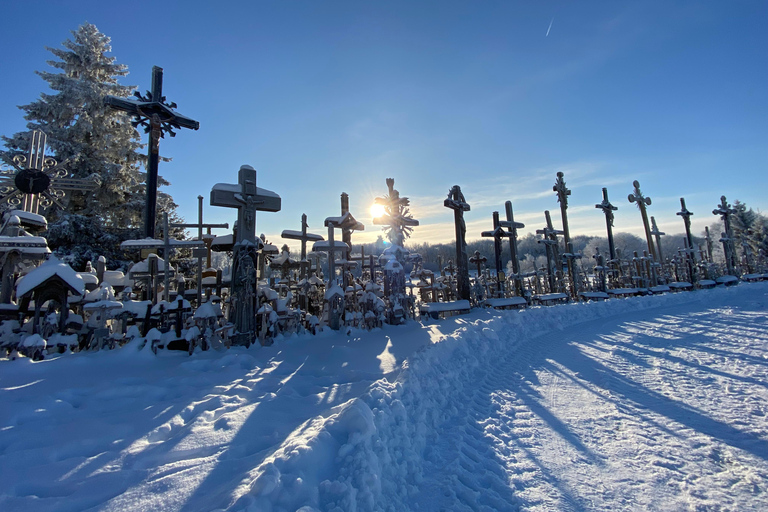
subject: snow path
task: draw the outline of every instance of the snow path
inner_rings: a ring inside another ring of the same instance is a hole
[[[129,346],[117,351],[63,356],[36,363],[26,360],[0,362],[0,510],[294,511],[405,510],[767,510],[768,502],[768,282],[722,289],[504,312],[480,311],[443,321],[358,332],[288,338],[269,348],[233,349],[225,353],[162,353],[159,357]]]

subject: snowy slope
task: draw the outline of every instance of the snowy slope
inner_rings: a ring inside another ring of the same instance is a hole
[[[73,510],[363,510],[684,510],[689,509],[768,510],[768,282],[722,289],[504,312],[479,311],[444,321],[388,327],[371,332],[331,333],[280,340],[272,347],[198,353],[166,352],[157,357],[130,345],[111,352],[67,355],[35,363],[28,360],[0,361],[0,510],[60,511]]]

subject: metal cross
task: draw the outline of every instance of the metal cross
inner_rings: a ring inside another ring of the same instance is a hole
[[[468,259],[465,236],[466,234],[466,225],[464,219],[464,212],[470,211],[470,206],[466,201],[458,185],[454,185],[449,191],[448,196],[444,201],[444,206],[453,210],[454,214],[454,218],[456,242],[456,263],[458,267],[457,284],[457,291],[458,299],[463,300],[469,300],[471,294],[468,270]]]
[[[159,140],[164,137],[164,133],[169,133],[171,137],[175,137],[174,129],[185,128],[199,130],[199,122],[175,112],[176,104],[172,102],[166,105],[162,91],[163,69],[155,65],[152,70],[152,89],[143,96],[137,91],[133,94],[137,99],[128,99],[112,96],[106,96],[104,100],[105,105],[115,110],[125,112],[134,118],[133,123],[134,127],[141,125],[149,135],[149,142],[146,191],[147,197],[145,215],[145,234],[147,238],[154,238],[156,214],[159,153]]]
[[[8,169],[0,170],[0,203],[6,202],[14,209],[18,209],[37,214],[55,205],[63,209],[62,203],[68,191],[88,191],[96,189],[100,183],[96,176],[89,179],[81,179],[69,178],[69,172],[63,166],[66,162],[59,164],[54,158],[45,156],[46,134],[39,130],[34,130],[31,134],[31,140],[27,156],[17,155],[13,157],[12,164],[15,169]]]

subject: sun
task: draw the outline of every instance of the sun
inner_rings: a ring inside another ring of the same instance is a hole
[[[386,213],[385,206],[381,204],[375,203],[370,207],[370,213],[373,218],[377,218],[382,216]]]

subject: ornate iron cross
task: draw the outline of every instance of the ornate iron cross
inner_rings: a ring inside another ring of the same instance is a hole
[[[12,208],[38,214],[55,205],[63,209],[63,203],[68,191],[90,191],[98,187],[99,183],[98,178],[84,179],[70,178],[67,170],[53,158],[45,156],[45,149],[47,138],[46,134],[38,130],[33,130],[28,155],[17,155],[13,157],[12,164],[15,169],[6,169],[0,170],[0,203],[8,203]]]

